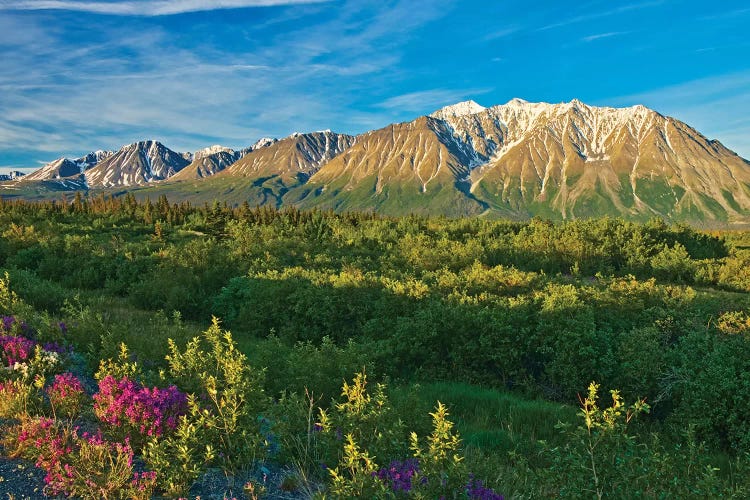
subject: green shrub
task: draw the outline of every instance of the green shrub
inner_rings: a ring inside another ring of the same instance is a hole
[[[169,375],[182,390],[193,394],[202,400],[204,425],[208,442],[215,443],[217,457],[222,468],[230,472],[250,464],[262,455],[265,441],[256,420],[268,404],[263,388],[264,371],[251,368],[245,355],[238,350],[230,332],[221,330],[218,321],[215,317],[211,326],[200,335],[188,342],[183,351],[170,338],[169,345],[170,352],[166,357],[169,367]]]

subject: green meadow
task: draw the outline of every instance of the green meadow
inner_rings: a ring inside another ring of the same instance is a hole
[[[25,370],[14,369],[7,346],[0,375],[2,446],[4,455],[37,463],[51,478],[44,487],[49,495],[130,498],[195,496],[206,475],[219,470],[227,480],[225,495],[252,498],[283,494],[303,498],[734,498],[750,497],[750,232],[699,231],[655,219],[641,224],[610,218],[552,222],[537,218],[523,222],[478,218],[384,217],[372,213],[241,207],[218,204],[170,204],[166,197],[140,202],[130,195],[122,197],[74,198],[71,203],[0,201],[0,305],[3,345],[36,342],[37,354],[19,358]],[[153,429],[117,407],[130,394],[146,394],[153,398],[174,390],[167,402],[151,398],[143,411],[166,412],[163,427]],[[83,382],[79,401],[58,401],[52,388],[61,373],[72,373]],[[59,472],[71,469],[90,476],[95,453],[121,465],[95,473],[96,488]],[[54,454],[54,446],[29,445],[22,437],[42,429],[51,442],[68,439],[71,452]],[[54,366],[41,361],[50,341],[62,349]],[[93,442],[75,434],[74,425],[102,435]],[[109,444],[128,438],[130,452]],[[128,452],[136,467],[125,468]]]

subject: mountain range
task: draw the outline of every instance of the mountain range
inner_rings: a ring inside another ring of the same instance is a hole
[[[265,138],[239,151],[217,145],[192,153],[176,153],[157,141],[139,141],[116,151],[97,151],[76,159],[61,158],[28,175],[3,183],[0,196],[59,197],[58,191],[117,192],[131,191],[140,198],[166,195],[171,200],[209,201],[216,199],[234,204],[314,207],[337,210],[371,210],[394,215],[416,213],[454,216],[481,215],[525,219],[536,215],[556,219],[613,215],[641,221],[655,216],[674,221],[728,224],[750,224],[750,163],[714,140],[709,140],[687,124],[639,105],[627,108],[591,107],[577,100],[561,104],[533,103],[516,98],[505,104],[486,108],[472,101],[451,105],[409,122],[393,124],[355,136],[326,131],[296,134],[280,139]]]

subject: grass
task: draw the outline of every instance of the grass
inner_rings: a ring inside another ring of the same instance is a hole
[[[431,382],[418,385],[415,394],[422,405],[431,407],[438,400],[447,405],[458,430],[467,448],[474,448],[497,454],[504,454],[514,451],[529,451],[536,450],[538,441],[543,440],[553,443],[559,440],[559,432],[554,428],[558,422],[575,423],[577,419],[577,408],[538,400],[525,399],[505,391],[456,382]],[[394,390],[394,403],[397,407],[403,405],[408,399],[409,387],[401,387]]]
[[[155,368],[164,364],[164,357],[168,352],[168,339],[173,339],[181,348],[192,338],[205,330],[206,326],[182,321],[177,313],[169,315],[161,311],[154,312],[135,309],[125,299],[91,293],[69,302],[64,311],[66,320],[70,321],[73,327],[69,329],[70,340],[77,346],[84,346],[86,351],[93,355],[93,359],[113,358],[117,356],[120,343],[125,343],[133,356],[147,368]]]

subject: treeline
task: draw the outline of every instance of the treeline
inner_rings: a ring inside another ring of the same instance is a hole
[[[396,380],[440,379],[478,382],[571,403],[592,379],[607,387],[619,387],[628,399],[647,397],[657,422],[678,428],[690,423],[715,446],[750,452],[750,379],[750,324],[746,292],[750,289],[750,256],[736,242],[740,235],[712,235],[655,220],[643,225],[609,218],[554,223],[536,219],[526,222],[412,217],[390,218],[364,213],[303,212],[289,208],[172,205],[165,198],[139,203],[130,195],[36,204],[8,200],[0,204],[0,266],[8,268],[23,300],[54,313],[78,290],[123,297],[135,308],[181,312],[182,317],[203,322],[216,314],[239,338],[272,338],[271,346],[322,345],[327,341],[356,354],[357,360]],[[291,367],[268,365],[270,380],[274,371]]]

